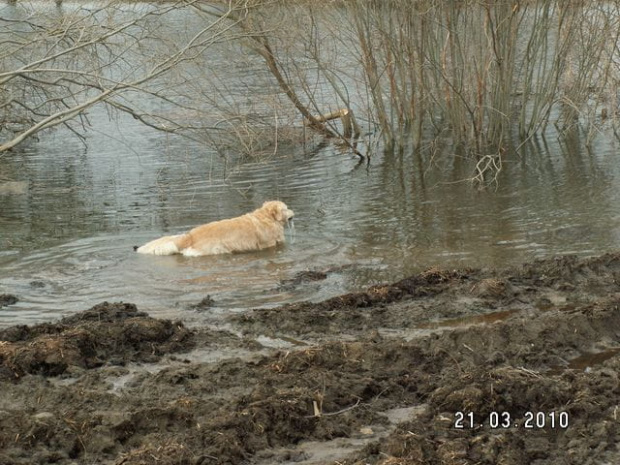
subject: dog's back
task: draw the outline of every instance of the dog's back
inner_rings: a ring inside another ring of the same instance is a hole
[[[158,255],[165,255],[182,254],[186,256],[198,256],[257,250],[273,247],[284,242],[283,226],[294,214],[283,202],[277,201],[264,202],[262,207],[239,217],[217,221],[196,227],[187,233],[178,235],[161,237],[135,249],[138,253]]]

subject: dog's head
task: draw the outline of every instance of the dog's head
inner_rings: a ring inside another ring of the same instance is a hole
[[[294,217],[294,212],[288,208],[284,202],[278,201],[266,201],[260,209],[268,216],[281,223],[286,223],[290,219]]]

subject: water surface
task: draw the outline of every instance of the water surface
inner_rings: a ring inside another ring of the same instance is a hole
[[[320,148],[295,145],[272,156],[246,161],[239,157],[225,159],[211,148],[141,126],[135,119],[94,108],[88,112],[91,128],[84,143],[63,129],[52,131],[0,157],[0,293],[13,293],[21,299],[16,305],[0,309],[0,326],[47,321],[82,310],[105,300],[132,302],[151,314],[200,323],[218,314],[303,300],[319,300],[381,282],[395,280],[430,267],[500,267],[564,253],[590,255],[616,250],[620,228],[620,184],[616,138],[605,128],[588,150],[578,130],[561,134],[550,132],[521,147],[517,155],[506,156],[497,185],[481,192],[471,186],[472,165],[448,145],[433,158],[425,158],[413,148],[399,154],[376,152],[368,166],[328,144]],[[165,234],[181,232],[201,223],[242,214],[273,198],[283,200],[296,212],[295,229],[287,231],[287,245],[271,250],[245,254],[195,258],[142,256],[132,252],[132,247]],[[231,77],[230,90],[241,101],[252,90],[260,91],[264,69],[248,57],[248,67],[228,69],[226,55],[216,53],[208,59]],[[291,286],[282,284],[306,270],[327,271],[327,280]],[[191,307],[210,295],[215,307],[201,310]]]

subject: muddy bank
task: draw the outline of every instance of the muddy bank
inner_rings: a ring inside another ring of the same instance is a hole
[[[56,376],[65,374],[68,370],[96,368],[105,365],[123,365],[131,361],[138,362],[157,362],[164,353],[188,350],[193,346],[192,334],[179,322],[162,321],[151,318],[144,312],[138,311],[134,304],[119,303],[113,304],[103,303],[76,315],[61,320],[57,323],[44,324],[31,327],[23,325],[0,330],[0,357],[1,364],[0,378],[17,381],[26,374],[39,374],[45,376]]]
[[[53,324],[13,327],[0,333],[0,463],[118,464],[315,463],[446,464],[598,464],[619,462],[620,380],[620,254],[611,254],[590,259],[562,258],[540,261],[509,270],[430,270],[395,283],[319,302],[253,310],[228,318],[226,331],[213,327],[188,329],[180,322],[153,319],[130,304],[103,304]],[[281,349],[275,350],[267,342],[279,341]],[[320,282],[323,271],[308,276]]]

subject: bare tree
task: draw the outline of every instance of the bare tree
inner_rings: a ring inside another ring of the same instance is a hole
[[[97,103],[128,114],[154,128],[214,143],[214,135],[227,132],[242,140],[246,153],[269,146],[258,139],[270,139],[276,147],[288,128],[310,130],[339,141],[359,155],[351,138],[353,114],[388,147],[407,144],[413,139],[416,146],[440,147],[442,140],[462,146],[477,162],[474,180],[496,175],[513,135],[524,140],[545,130],[551,120],[560,128],[588,120],[591,132],[597,131],[597,114],[616,115],[616,83],[620,78],[618,62],[619,0],[602,5],[592,0],[570,2],[505,0],[456,2],[441,0],[371,2],[354,0],[330,7],[311,2],[294,5],[283,0],[231,0],[214,4],[186,0],[155,5],[110,3],[95,10],[61,8],[54,14],[37,12],[19,4],[4,8],[0,24],[0,154],[43,130],[63,124],[80,136],[88,124],[88,109]],[[231,45],[230,61],[261,60],[265,77],[258,71],[251,77],[246,106],[233,96],[243,83],[232,85],[210,71],[209,50],[224,43]],[[172,32],[161,29],[180,12],[195,23]],[[154,99],[164,103],[168,111],[156,113],[143,103]],[[268,91],[257,97],[253,83],[263,80]],[[262,97],[261,112],[253,112],[254,103]]]
[[[169,105],[189,110],[195,102],[177,90],[186,78],[178,70],[179,66],[205,54],[208,49],[218,42],[230,38],[229,31],[250,11],[247,2],[230,0],[224,7],[218,7],[218,15],[199,19],[193,28],[170,31],[162,30],[163,20],[177,12],[195,6],[196,0],[150,5],[112,2],[91,9],[79,7],[44,11],[38,6],[30,10],[27,4],[12,5],[5,8],[0,21],[0,155],[40,132],[62,124],[80,137],[88,124],[87,109],[100,103],[129,114],[156,129],[173,132],[189,128],[168,117],[143,109],[139,103],[145,99],[160,99]]]
[[[593,0],[561,1],[497,0],[489,1],[469,0],[458,2],[443,0],[387,0],[383,2],[352,0],[330,9],[311,2],[275,12],[271,10],[258,10],[236,25],[250,38],[246,43],[264,58],[266,66],[292,105],[313,128],[340,136],[338,127],[328,124],[324,115],[332,115],[341,108],[354,108],[369,130],[381,135],[385,147],[402,147],[414,142],[415,146],[430,153],[443,144],[459,147],[474,160],[473,182],[484,184],[495,183],[506,153],[517,150],[533,136],[545,133],[551,122],[559,132],[576,124],[587,128],[590,136],[609,123],[617,124],[617,83],[620,79],[618,38],[620,21],[620,2],[616,0],[602,4]]]

